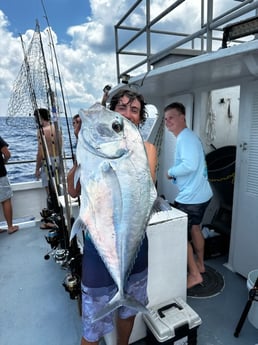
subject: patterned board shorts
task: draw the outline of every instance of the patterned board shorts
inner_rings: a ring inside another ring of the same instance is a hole
[[[9,199],[13,196],[13,193],[7,175],[6,176],[0,177],[0,202],[2,202]]]
[[[114,319],[115,315],[114,312],[97,321],[93,322],[91,321],[94,315],[104,307],[112,298],[115,294],[117,290],[115,285],[107,287],[95,288],[88,288],[82,284],[82,315],[83,337],[90,342],[95,342],[101,339],[106,334],[112,331],[114,327]],[[146,306],[148,302],[147,293],[147,273],[148,269],[146,269],[142,272],[136,273],[130,276],[125,290],[128,295],[133,297],[142,304]],[[118,316],[122,319],[128,318],[137,314],[137,310],[124,307],[120,307],[118,310]]]

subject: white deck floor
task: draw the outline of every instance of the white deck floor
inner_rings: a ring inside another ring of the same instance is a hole
[[[12,235],[5,233],[0,234],[0,263],[1,267],[0,274],[0,344],[9,345],[15,345],[19,344],[26,345],[79,345],[81,336],[81,324],[77,301],[71,300],[68,293],[64,290],[62,283],[66,272],[51,258],[47,262],[43,256],[51,249],[43,237],[48,233],[37,226],[22,229]],[[222,265],[227,259],[220,257],[206,262],[224,275],[225,281],[225,288],[219,295],[204,299],[188,298],[188,304],[201,316],[202,323],[198,330],[198,345],[258,345],[258,330],[246,319],[238,339],[233,336],[234,332],[248,297],[248,292],[245,279],[231,272]],[[147,344],[146,341],[140,341],[136,344]]]

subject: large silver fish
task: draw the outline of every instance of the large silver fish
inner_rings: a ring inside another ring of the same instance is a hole
[[[95,316],[94,321],[104,316],[113,310],[123,305],[146,312],[146,308],[136,301],[124,294],[124,283],[128,276],[135,260],[149,220],[154,202],[157,196],[156,190],[151,177],[144,144],[140,132],[136,126],[118,113],[114,112],[103,107],[99,104],[96,104],[86,111],[80,110],[82,124],[79,134],[77,149],[78,174],[76,174],[75,185],[80,177],[81,189],[81,203],[79,217],[74,224],[71,234],[71,239],[80,229],[82,224],[85,225],[96,248],[118,288],[118,292],[103,310]]]

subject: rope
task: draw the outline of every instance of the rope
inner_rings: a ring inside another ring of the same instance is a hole
[[[208,101],[208,109],[206,125],[206,131],[205,129],[206,137],[206,143],[209,145],[211,145],[214,141],[216,138],[216,129],[215,125],[216,121],[216,115],[212,108],[212,99],[211,92],[209,92]]]

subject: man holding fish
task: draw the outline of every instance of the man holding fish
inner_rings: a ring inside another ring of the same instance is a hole
[[[113,330],[114,316],[114,311],[118,309],[117,326],[117,345],[127,345],[133,326],[135,317],[138,311],[146,311],[145,307],[148,303],[147,292],[148,248],[146,229],[157,194],[154,184],[157,159],[156,149],[154,144],[143,142],[138,127],[146,121],[145,102],[141,95],[127,89],[121,90],[112,97],[109,110],[98,104],[85,111],[80,112],[82,123],[77,146],[77,166],[74,170],[74,183],[71,185],[71,175],[68,182],[68,190],[72,197],[76,197],[81,189],[81,204],[79,216],[72,227],[71,238],[82,229],[86,230],[82,268],[82,306],[83,336],[80,345],[97,345],[102,337]]]

